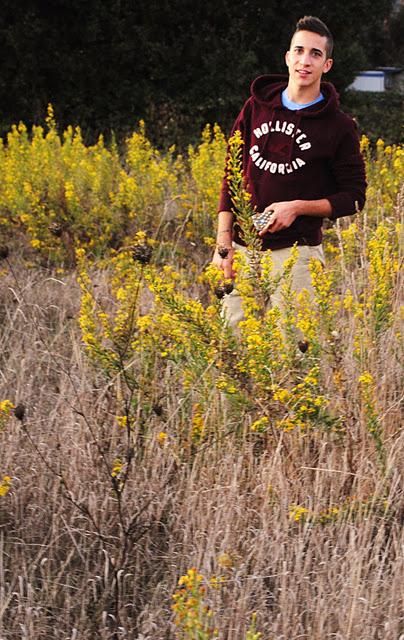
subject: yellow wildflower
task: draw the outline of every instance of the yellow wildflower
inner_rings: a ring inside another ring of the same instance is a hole
[[[162,431],[157,435],[157,441],[160,446],[164,446],[167,442],[168,438],[168,434],[166,432]]]
[[[4,475],[2,479],[0,481],[0,497],[2,497],[6,495],[10,491],[12,482],[11,476],[7,475]]]
[[[309,514],[309,510],[306,508],[300,505],[292,504],[289,510],[289,517],[295,521],[296,522],[298,522],[308,514]]]

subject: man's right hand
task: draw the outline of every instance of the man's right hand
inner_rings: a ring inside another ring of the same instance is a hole
[[[226,247],[227,253],[226,257],[222,257],[219,252],[223,255],[224,251],[223,250],[225,247],[216,247],[216,249],[213,256],[212,263],[214,265],[223,271],[224,277],[226,279],[235,279],[235,273],[233,269],[234,251],[234,247]]]

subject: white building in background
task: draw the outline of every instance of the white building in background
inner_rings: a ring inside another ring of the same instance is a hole
[[[359,72],[354,81],[348,88],[349,89],[360,91],[381,92],[388,90],[403,92],[404,78],[403,68],[395,67],[379,67],[378,69]]]
[[[348,88],[353,90],[362,91],[381,92],[385,91],[385,76],[384,72],[376,70],[371,70],[358,73],[354,81]]]

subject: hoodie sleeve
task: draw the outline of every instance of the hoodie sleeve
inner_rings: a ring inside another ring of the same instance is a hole
[[[353,214],[364,207],[366,196],[366,183],[365,166],[363,158],[360,151],[359,140],[355,122],[349,118],[346,122],[342,136],[340,136],[336,147],[334,158],[332,164],[332,170],[337,188],[337,192],[326,198],[330,201],[332,209],[330,219],[334,220],[341,217]]]
[[[227,181],[227,161],[229,152],[229,148],[228,146],[226,157],[224,176],[222,182],[219,200],[218,208],[218,212],[223,211],[232,211],[232,203]],[[244,140],[246,115],[247,109],[248,111],[249,99],[243,107],[235,121],[230,134],[229,138],[231,138],[235,132],[239,129]]]

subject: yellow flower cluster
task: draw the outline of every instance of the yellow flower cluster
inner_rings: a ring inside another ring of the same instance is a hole
[[[276,427],[286,431],[297,429],[303,432],[315,426],[322,428],[328,428],[330,419],[326,412],[329,402],[325,395],[321,394],[320,373],[319,365],[314,365],[303,378],[304,379],[289,390],[275,385],[273,388],[273,400],[281,405],[284,415],[275,422]]]
[[[300,505],[294,504],[292,504],[289,509],[289,515],[290,519],[296,522],[298,522],[303,519],[304,519],[307,514],[309,514],[309,509],[306,508]]]
[[[319,510],[309,509],[301,505],[295,504],[290,505],[289,512],[290,519],[296,522],[308,520],[313,524],[318,524],[325,525],[334,522],[338,519],[351,520],[361,516],[366,516],[372,513],[380,513],[385,515],[389,507],[388,501],[377,499],[373,497],[360,499],[353,494],[337,505],[332,505],[324,509]]]
[[[111,472],[111,477],[116,478],[120,476],[123,470],[124,466],[121,459],[120,458],[116,458],[113,462],[113,464]]]
[[[174,622],[178,630],[178,637],[186,639],[210,640],[219,637],[219,630],[213,626],[212,619],[214,615],[212,609],[205,603],[206,589],[206,582],[203,576],[198,572],[196,568],[191,568],[178,580],[178,587],[173,596],[174,603],[172,609],[175,615]]]
[[[13,403],[10,400],[6,399],[7,400],[0,401],[0,429],[4,426],[7,419],[10,415],[12,410],[15,408]]]
[[[146,136],[144,121],[140,121],[138,131],[126,140],[125,168],[119,170],[116,187],[109,192],[112,207],[115,211],[126,212],[129,220],[135,220],[137,228],[156,228],[153,214],[157,208],[163,208],[166,198],[178,195],[178,182],[180,173],[183,169],[181,157],[174,158],[175,147],[171,147],[165,156],[155,149]]]
[[[356,269],[359,273],[351,287],[347,287],[341,299],[342,306],[348,313],[354,328],[354,353],[361,364],[361,368],[366,367],[367,354],[379,335],[390,327],[394,320],[394,310],[397,299],[397,289],[400,279],[400,261],[402,237],[402,223],[396,223],[393,218],[387,218],[370,226],[359,220],[357,225],[350,225],[346,230],[341,232],[342,250],[344,256],[348,256],[345,266]],[[350,232],[354,226],[354,233]]]
[[[179,580],[177,589],[173,596],[174,603],[172,607],[174,614],[174,623],[177,628],[176,637],[185,640],[212,640],[219,637],[219,629],[213,625],[214,613],[211,607],[205,603],[210,588],[216,591],[227,581],[222,577],[213,576],[208,580],[194,568],[190,568]],[[257,614],[253,613],[244,640],[260,640],[262,635],[257,629]]]
[[[208,397],[211,389],[215,388],[217,380],[217,368],[234,369],[236,364],[230,359],[229,344],[234,344],[234,338],[224,328],[217,303],[206,307],[187,293],[188,285],[185,276],[168,265],[161,267],[148,263],[142,264],[147,248],[154,245],[143,233],[138,233],[128,248],[111,257],[105,269],[106,284],[102,291],[93,284],[91,266],[82,250],[78,250],[79,282],[82,291],[80,321],[83,342],[88,354],[111,382],[119,376],[123,401],[136,389],[141,388],[149,406],[155,387],[152,376],[160,360],[181,364],[180,377],[184,388],[195,387],[202,402],[196,403],[191,418],[191,427],[181,433],[187,432],[195,443],[201,442],[211,431],[206,425],[202,409],[205,405],[204,394]],[[141,314],[141,301],[146,288],[153,296],[153,311]],[[127,421],[135,421],[133,403],[117,406],[117,415],[123,414]],[[237,392],[229,372],[223,370],[222,379],[228,393]],[[118,424],[125,427],[122,420],[117,419]],[[162,437],[158,437],[158,443],[163,444]]]
[[[310,293],[305,289],[297,294],[295,306],[296,318],[296,328],[301,332],[301,336],[307,341],[310,346],[310,353],[315,356],[319,355],[320,349],[320,336],[319,327],[320,321],[317,307],[313,303]]]
[[[234,257],[234,262],[233,267],[236,274],[235,285],[242,298],[243,309],[245,317],[256,317],[261,309],[259,297],[260,293],[259,286],[258,273],[254,274],[253,272],[254,268],[243,253],[237,252]]]
[[[176,219],[181,219],[189,207],[184,190],[192,191],[184,173],[184,163],[181,156],[174,157],[174,147],[162,156],[146,137],[144,121],[139,123],[139,128],[127,141],[122,158],[115,144],[107,148],[101,135],[95,145],[88,146],[84,143],[80,129],[69,126],[62,135],[58,134],[51,105],[48,106],[47,127],[34,126],[30,134],[23,123],[12,127],[5,146],[0,140],[0,170],[2,177],[0,185],[0,234],[18,225],[23,228],[33,248],[55,263],[73,264],[75,259],[75,248],[84,247],[87,253],[102,255],[112,246],[123,242],[126,235],[145,227],[152,235],[158,231],[163,216],[170,218],[174,210]],[[212,142],[205,141],[208,151],[218,145],[223,134],[216,128]],[[224,160],[216,151],[206,168],[214,163],[217,174]],[[168,200],[173,203],[172,211],[165,210]],[[200,174],[206,162],[202,159],[200,166]],[[162,215],[155,215],[158,209]]]
[[[119,427],[124,428],[126,427],[128,422],[128,418],[127,415],[122,415],[120,416],[116,416],[116,421]]]
[[[165,266],[161,272],[153,271],[146,272],[146,278],[149,289],[154,295],[155,303],[155,309],[153,327],[153,339],[150,331],[149,338],[155,340],[172,359],[189,360],[190,366],[185,367],[190,376],[197,380],[201,372],[220,359],[219,344],[223,342],[223,322],[219,315],[217,308],[211,305],[204,307],[200,301],[187,296],[187,284],[181,276],[171,268]]]
[[[242,154],[244,142],[240,131],[236,130],[233,135],[229,140],[229,149],[226,167],[226,175],[232,202],[232,210],[241,229],[243,239],[250,250],[257,253],[260,250],[262,243],[252,222],[251,216],[254,212],[251,202],[251,194],[248,190],[244,178],[242,164]]]
[[[335,274],[332,270],[325,270],[323,266],[319,260],[313,259],[310,262],[310,272],[315,293],[314,300],[319,309],[321,315],[322,325],[326,332],[330,333],[334,330],[336,317],[340,307],[340,302],[339,297],[334,295],[333,291]]]
[[[202,413],[202,409],[199,403],[195,403],[193,407],[192,426],[191,434],[192,440],[199,444],[203,439],[206,428],[205,425],[205,421]]]
[[[166,432],[162,431],[157,435],[157,441],[160,446],[165,446],[168,440],[168,435]]]
[[[202,133],[202,140],[195,150],[191,145],[188,149],[188,159],[192,180],[192,184],[189,192],[192,196],[193,200],[191,204],[193,212],[193,235],[200,238],[200,231],[205,228],[209,220],[216,223],[217,198],[223,176],[223,169],[225,161],[227,142],[223,133],[218,125],[206,125]]]
[[[403,184],[404,180],[404,150],[402,146],[398,145],[391,145],[385,146],[384,140],[378,139],[376,146],[375,158],[374,153],[367,141],[365,139],[362,143],[363,151],[366,162],[366,167],[367,177],[369,185],[367,193],[367,208],[372,219],[379,221],[380,218],[389,216],[393,211],[396,204],[397,195]]]
[[[11,488],[12,484],[12,480],[10,476],[8,475],[4,475],[0,480],[0,497],[3,497],[7,495]]]
[[[342,257],[347,268],[350,267],[352,268],[359,253],[360,256],[360,246],[361,234],[357,222],[351,222],[347,228],[341,230],[341,249]]]
[[[231,380],[222,375],[218,379],[216,383],[216,388],[227,393],[227,394],[232,395],[236,393],[237,392],[237,388]]]
[[[376,395],[376,383],[372,374],[368,371],[364,371],[358,378],[365,422],[367,430],[373,439],[375,444],[380,463],[384,466],[385,462],[385,454],[383,440],[383,431],[377,408]]]
[[[9,399],[4,400],[0,401],[0,430],[5,424],[7,419],[10,415],[13,409],[15,408],[13,403]],[[12,478],[8,475],[4,475],[0,480],[0,497],[7,495],[11,488],[12,484]]]
[[[257,631],[256,628],[256,624],[257,614],[254,612],[252,615],[249,629],[247,630],[246,639],[247,640],[260,640],[262,637],[262,633]]]
[[[256,318],[251,312],[251,307],[245,307],[246,319],[240,323],[240,330],[245,347],[245,351],[241,356],[238,367],[240,371],[248,373],[260,390],[260,394],[267,394],[271,380],[283,367],[285,363],[284,345],[282,333],[279,324],[280,313],[278,308],[272,308],[267,311],[263,318]]]
[[[394,286],[398,275],[399,267],[399,247],[398,240],[402,230],[400,225],[394,228],[386,222],[379,224],[370,238],[367,245],[367,254],[369,262],[368,272],[369,282],[369,291],[366,297],[366,306],[370,310],[374,317],[375,332],[377,333],[391,321],[391,311],[392,307]]]
[[[367,371],[366,371],[359,376],[358,381],[365,389],[370,389],[374,387],[374,379],[372,375]]]
[[[0,168],[2,175],[0,190],[0,208],[4,213],[3,222],[12,225],[21,224],[26,231],[33,247],[54,261],[74,261],[74,246],[85,245],[87,250],[106,247],[112,234],[116,232],[121,222],[108,195],[114,188],[120,167],[117,149],[107,150],[101,136],[94,146],[88,147],[83,142],[79,128],[68,127],[61,140],[58,134],[50,106],[47,121],[47,132],[41,127],[33,127],[31,138],[23,124],[13,127],[7,138],[7,144],[0,155]]]
[[[263,416],[253,422],[250,428],[252,432],[262,433],[266,431],[268,427],[269,423],[269,419],[267,416]]]
[[[106,370],[114,371],[123,369],[127,360],[131,357],[138,346],[138,342],[135,337],[139,300],[141,294],[144,271],[144,267],[132,259],[130,247],[125,251],[120,252],[109,261],[110,276],[110,299],[108,308],[104,307],[96,298],[89,270],[90,266],[82,249],[77,251],[77,257],[79,270],[78,281],[82,290],[81,305],[79,320],[82,333],[82,338],[87,350],[88,354]],[[136,247],[143,238],[143,233],[135,239],[133,247]]]

